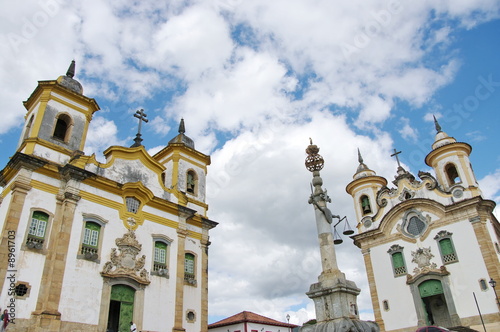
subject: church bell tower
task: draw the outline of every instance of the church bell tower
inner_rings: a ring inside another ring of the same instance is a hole
[[[81,84],[73,78],[75,73],[75,61],[73,60],[66,74],[61,76],[57,80],[39,81],[37,87],[28,99],[23,103],[27,111],[25,118],[25,125],[19,142],[17,151],[29,155],[35,155],[59,163],[65,163],[76,153],[83,151],[90,122],[94,113],[100,109],[94,98],[89,98],[83,95],[83,89]]]

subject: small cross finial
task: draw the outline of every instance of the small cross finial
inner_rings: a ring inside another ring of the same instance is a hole
[[[396,151],[398,150],[394,149],[394,153],[390,155],[392,156],[390,157],[395,157],[397,161],[398,165],[398,167],[401,167],[400,160],[399,162],[398,154],[402,153],[400,152],[402,151]]]
[[[131,146],[134,147],[142,146],[141,145],[142,140],[141,135],[141,129],[143,120],[146,124],[148,121],[148,119],[146,119],[147,115],[142,108],[134,114],[134,118],[135,117],[139,119],[138,132],[135,139],[134,138],[135,143]]]

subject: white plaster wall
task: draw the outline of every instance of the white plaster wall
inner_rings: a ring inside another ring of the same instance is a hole
[[[29,296],[24,299],[20,299],[16,300],[16,312],[17,318],[29,318],[32,312],[36,307],[36,303],[41,286],[40,284],[45,260],[46,256],[38,252],[20,249],[26,238],[27,230],[31,221],[31,208],[39,208],[54,213],[55,209],[55,200],[50,198],[45,192],[34,189],[31,189],[27,194],[23,208],[21,213],[15,241],[16,267],[16,281],[28,282],[31,287]],[[8,295],[9,284],[5,282],[0,301],[0,306],[4,308],[12,296]],[[48,234],[53,230],[51,221],[48,226],[46,240],[46,245],[50,245]],[[2,207],[6,204],[4,209],[9,209],[10,200],[4,201]]]
[[[482,292],[479,285],[479,279],[490,280],[470,221],[466,220],[461,222],[445,226],[441,228],[432,230],[428,237],[423,242],[411,243],[400,240],[390,244],[385,244],[371,249],[372,262],[380,303],[382,316],[387,330],[417,325],[417,319],[413,299],[409,288],[406,284],[406,276],[394,278],[390,255],[386,251],[395,243],[404,247],[403,253],[408,273],[412,274],[418,264],[412,262],[411,252],[421,248],[431,248],[431,253],[435,256],[430,260],[438,266],[443,265],[437,241],[433,239],[439,231],[444,230],[453,233],[452,238],[459,262],[445,265],[450,273],[449,277],[451,290],[457,312],[460,317],[468,317],[478,315],[472,292],[474,292],[479,303],[483,314],[497,312],[491,289]],[[382,300],[389,300],[390,311],[383,311]]]
[[[387,330],[411,326],[415,326],[417,322],[413,300],[409,287],[406,284],[406,276],[394,277],[390,254],[387,253],[392,243],[375,247],[371,249],[371,255],[373,270],[378,292],[381,310],[381,314]],[[408,269],[411,262],[410,243],[401,241],[394,242],[404,247],[403,254]],[[384,312],[382,302],[384,300],[388,300],[390,310]]]
[[[33,154],[34,155],[42,158],[48,160],[64,165],[65,164],[69,161],[70,157],[68,155],[60,153],[41,145],[37,144],[34,149]]]
[[[209,329],[210,332],[226,332],[229,330],[230,332],[234,332],[238,331],[242,332],[252,332],[248,329],[247,331],[245,329],[244,323],[237,323],[239,324],[235,324],[218,327],[212,328]]]

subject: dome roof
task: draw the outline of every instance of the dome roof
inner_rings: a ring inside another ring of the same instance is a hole
[[[73,60],[70,65],[66,74],[61,76],[57,79],[57,82],[61,85],[79,94],[83,94],[83,88],[82,86],[77,80],[73,79],[75,72],[75,61]]]
[[[171,140],[170,139],[169,144],[181,143],[193,149],[195,149],[194,141],[192,139],[185,135],[185,130],[184,119],[181,119],[181,121],[179,127],[179,134]]]

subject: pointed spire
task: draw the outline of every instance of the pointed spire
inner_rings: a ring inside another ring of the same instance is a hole
[[[442,129],[437,120],[435,116],[433,115],[435,126],[435,128],[437,132],[438,133],[442,131]]]
[[[71,77],[69,78],[73,78],[75,74],[75,60],[72,60],[72,61],[67,71],[66,76]]]
[[[181,119],[178,132],[181,134],[184,134],[185,132],[185,127],[184,120],[182,117]]]
[[[360,152],[359,148],[357,149],[358,151],[358,162],[361,164],[363,164],[363,159]]]

